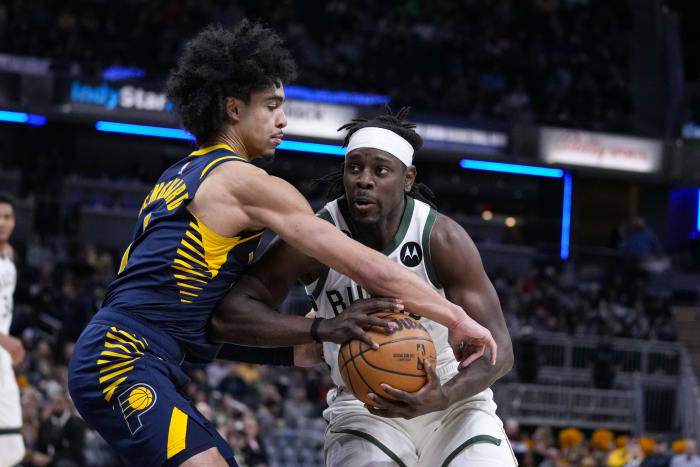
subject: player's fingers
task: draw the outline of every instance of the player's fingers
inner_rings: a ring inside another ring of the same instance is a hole
[[[483,355],[485,348],[482,344],[479,348],[479,349],[469,355],[464,361],[460,363],[459,368],[464,368]]]
[[[355,339],[358,339],[365,343],[369,346],[376,350],[380,347],[377,342],[372,339],[363,329],[358,326],[355,326],[351,329]]]
[[[388,312],[396,312],[404,309],[403,303],[399,299],[383,297],[375,297],[370,299],[365,300],[362,305],[362,309],[367,313],[374,313],[383,311]]]
[[[424,368],[427,376],[428,385],[436,381],[440,382],[439,381],[436,371],[435,367],[433,366],[428,358],[424,358],[423,361]]]
[[[454,356],[457,361],[461,361],[461,352],[462,354],[461,348],[459,344],[452,344],[451,347],[452,351]]]
[[[410,398],[410,394],[392,387],[387,384],[381,384],[382,389],[388,394],[393,397],[402,402],[408,403]]]
[[[304,316],[307,318],[315,318],[317,316],[316,311],[312,309]]]
[[[391,331],[389,330],[394,329],[398,326],[395,322],[389,321],[379,318],[375,316],[366,316],[358,315],[357,320],[358,324],[363,327],[373,326],[377,326],[387,331]]]
[[[491,356],[490,361],[491,365],[495,365],[496,364],[497,354],[497,347],[498,347],[495,341],[492,336],[491,336],[489,341],[487,345],[489,346]]]

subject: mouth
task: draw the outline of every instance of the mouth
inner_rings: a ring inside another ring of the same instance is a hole
[[[284,135],[281,133],[280,133],[271,137],[272,141],[277,145],[281,144]]]
[[[353,200],[353,206],[358,210],[363,211],[377,204],[374,200],[367,198],[357,198]]]

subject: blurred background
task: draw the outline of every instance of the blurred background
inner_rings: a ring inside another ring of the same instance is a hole
[[[162,91],[165,77],[188,39],[211,21],[231,25],[245,17],[262,21],[279,31],[300,67],[298,80],[286,87],[289,128],[269,172],[293,182],[318,210],[326,201],[324,187],[312,182],[342,164],[342,136],[335,130],[350,120],[409,105],[426,146],[415,156],[419,179],[434,190],[439,210],[459,222],[475,240],[499,296],[515,347],[515,369],[494,385],[496,402],[521,466],[607,466],[666,465],[673,453],[694,451],[700,432],[700,396],[696,376],[700,367],[700,62],[700,30],[696,25],[700,4],[691,0],[432,0],[351,1],[97,0],[8,0],[0,3],[0,189],[18,198],[17,227],[11,241],[17,252],[18,280],[11,334],[22,338],[28,354],[16,371],[21,388],[27,465],[120,466],[118,459],[96,433],[80,423],[65,393],[67,364],[75,339],[98,308],[131,233],[142,199],[162,171],[194,149]],[[234,448],[241,466],[322,466],[325,396],[332,384],[326,369],[284,369],[216,361],[208,366],[191,366],[188,393]],[[283,313],[306,314],[311,303],[299,287],[282,306]],[[63,415],[76,423],[57,423]]]

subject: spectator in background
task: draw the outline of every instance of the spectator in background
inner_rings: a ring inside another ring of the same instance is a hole
[[[599,343],[595,349],[591,359],[592,373],[594,386],[599,389],[611,389],[614,385],[616,373],[617,358],[614,351],[609,337],[604,336],[599,339]]]
[[[696,451],[696,441],[693,439],[685,439],[685,449],[683,453],[675,455],[671,460],[670,467],[700,467],[700,457],[697,456]]]
[[[519,338],[514,340],[515,369],[518,376],[519,381],[525,383],[536,383],[538,376],[540,355],[536,337],[532,328],[528,327],[524,327]]]
[[[668,451],[668,442],[662,438],[657,438],[654,447],[654,452],[645,458],[640,465],[640,467],[669,467],[672,456]]]
[[[85,465],[83,451],[85,444],[85,423],[73,413],[72,405],[63,388],[59,386],[51,392],[50,404],[46,407],[44,417],[39,427],[37,442],[37,450],[30,455],[30,464],[36,466],[71,467],[79,467]]]
[[[647,225],[644,218],[638,217],[633,221],[632,225],[625,238],[622,245],[622,250],[634,260],[639,268],[652,273],[657,273],[662,272],[670,266],[668,259],[664,256],[664,252],[660,242],[655,232],[651,227]]]
[[[520,427],[518,421],[513,418],[505,419],[504,426],[504,430],[509,440],[511,447],[519,465],[522,465],[526,454],[529,449],[520,431]]]
[[[268,464],[268,459],[264,443],[259,431],[259,426],[256,418],[252,413],[246,412],[243,416],[243,427],[245,443],[241,450],[244,462],[250,467],[264,467]]]

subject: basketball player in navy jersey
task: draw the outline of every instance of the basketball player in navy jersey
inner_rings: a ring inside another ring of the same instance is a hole
[[[409,305],[448,326],[456,358],[477,359],[488,345],[494,355],[496,346],[489,331],[467,316],[461,308],[447,301],[414,275],[314,216],[304,197],[288,183],[249,163],[253,159],[272,156],[282,139],[287,121],[282,107],[285,100],[283,84],[294,78],[295,65],[275,32],[244,20],[234,31],[210,26],[191,40],[167,82],[167,94],[181,115],[184,128],[194,135],[200,148],[166,170],[146,197],[139,212],[134,234],[121,260],[118,274],[108,289],[103,307],[86,327],[75,346],[69,369],[69,391],[81,416],[109,442],[128,465],[168,465],[207,466],[236,465],[231,449],[210,423],[185,396],[182,389],[189,379],[180,368],[181,361],[207,362],[218,356],[259,362],[263,350],[240,350],[232,355],[219,353],[220,347],[206,339],[206,324],[212,311],[232,284],[249,268],[263,229],[270,228],[289,244],[353,278],[374,294],[402,299],[389,301],[385,308],[396,310]],[[378,322],[377,318],[356,312],[329,324],[349,332],[332,334],[339,341],[355,336],[367,338],[361,328]],[[310,335],[315,321],[299,317],[295,323]],[[476,344],[465,351],[459,347],[464,340]],[[291,364],[292,358],[281,362],[272,355],[268,361]],[[276,345],[259,340],[256,345]]]
[[[366,245],[382,253],[420,278],[434,290],[469,312],[475,319],[490,330],[499,346],[497,362],[493,366],[485,359],[478,359],[466,369],[453,358],[446,327],[426,315],[416,317],[432,336],[437,352],[437,363],[434,368],[426,358],[427,385],[413,395],[387,386],[382,388],[398,400],[391,401],[372,393],[373,405],[366,406],[344,387],[338,364],[339,345],[325,332],[332,332],[330,320],[348,313],[374,308],[369,292],[347,276],[302,253],[283,240],[274,244],[257,265],[247,272],[224,299],[212,317],[211,330],[215,339],[253,344],[257,341],[273,341],[279,346],[311,342],[307,333],[289,317],[273,311],[298,278],[315,301],[319,321],[317,339],[323,341],[323,355],[337,387],[329,392],[324,416],[329,423],[325,444],[326,465],[334,467],[356,467],[392,465],[430,467],[434,466],[511,467],[517,463],[502,428],[489,386],[512,368],[513,358],[511,342],[496,293],[483,268],[478,251],[467,233],[454,221],[436,211],[429,201],[433,194],[424,185],[415,183],[416,170],[412,163],[413,152],[421,147],[422,139],[405,120],[407,107],[396,116],[388,114],[366,121],[355,121],[345,126],[349,130],[345,143],[347,151],[343,170],[326,178],[331,183],[329,194],[334,197],[317,215]],[[421,315],[423,310],[406,305],[406,311]],[[371,388],[355,388],[370,393]]]

